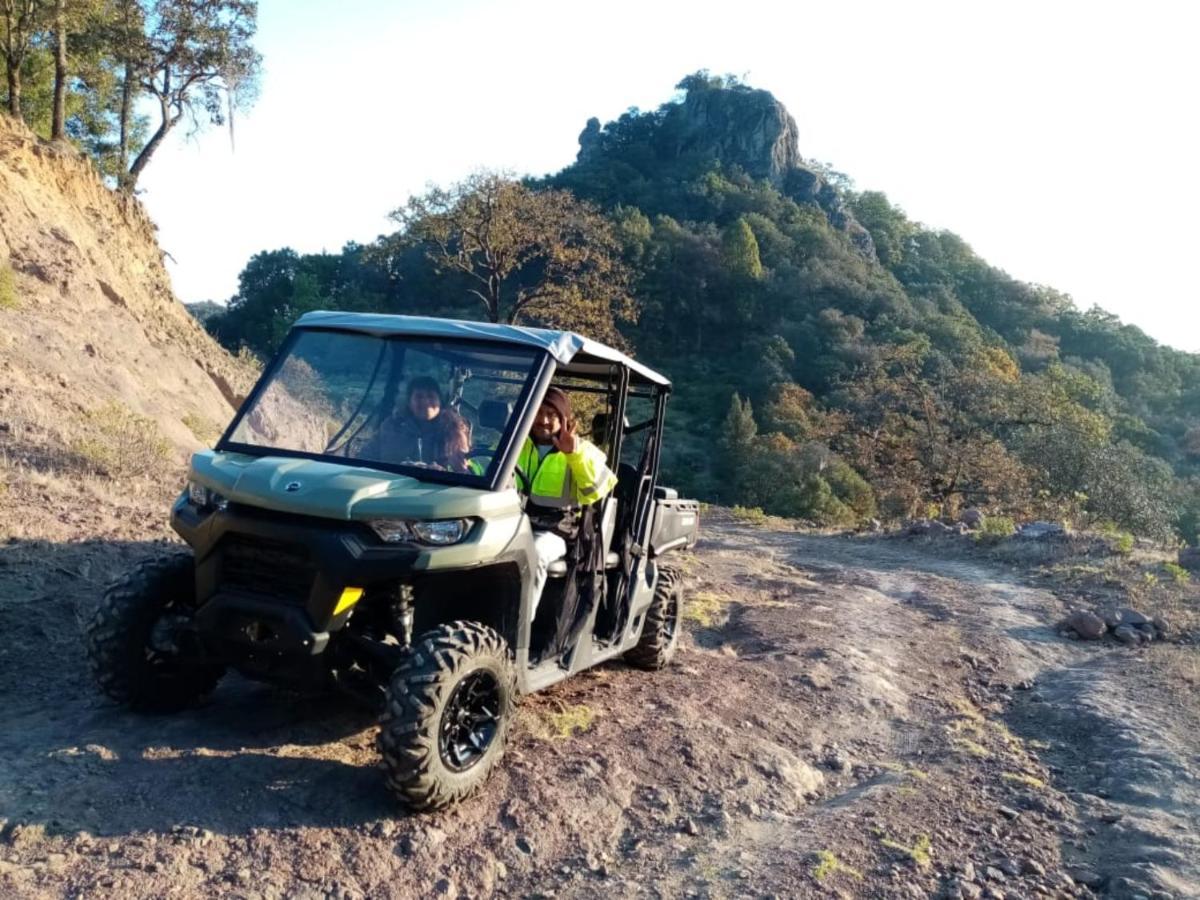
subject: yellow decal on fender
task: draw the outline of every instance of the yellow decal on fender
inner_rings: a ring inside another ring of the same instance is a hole
[[[359,601],[365,590],[359,587],[347,587],[343,591],[332,614],[336,616],[349,609]]]

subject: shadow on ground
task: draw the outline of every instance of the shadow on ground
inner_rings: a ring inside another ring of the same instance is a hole
[[[132,714],[105,699],[92,684],[80,632],[108,580],[136,561],[163,549],[160,543],[94,541],[63,544],[20,541],[0,549],[0,684],[0,757],[0,821],[42,824],[48,832],[113,835],[190,825],[222,833],[242,833],[254,827],[351,825],[397,815],[375,763],[373,716],[339,695],[303,696],[250,682],[230,672],[205,704],[167,717]]]

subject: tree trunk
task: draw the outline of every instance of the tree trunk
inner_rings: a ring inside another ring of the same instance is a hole
[[[132,111],[132,104],[134,69],[132,61],[126,60],[125,65],[121,99],[119,129],[119,182],[122,189],[128,173],[129,156],[130,122]]]
[[[21,120],[21,83],[19,66],[14,66],[10,60],[7,67],[8,107],[11,116]]]
[[[160,99],[161,113],[161,124],[134,161],[123,181],[121,188],[125,193],[132,193],[140,175],[168,133],[179,120],[179,116],[171,116],[168,102],[164,99]]]
[[[65,16],[65,0],[56,0],[54,25],[55,39],[55,74],[51,136],[52,140],[63,139],[65,131],[65,96],[67,76],[67,36]]]

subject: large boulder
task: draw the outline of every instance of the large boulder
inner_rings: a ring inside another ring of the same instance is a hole
[[[983,512],[976,508],[972,507],[965,510],[959,515],[959,521],[971,530],[977,530],[981,528],[985,519]]]
[[[1018,529],[1016,537],[1027,540],[1054,540],[1063,538],[1067,536],[1067,530],[1065,526],[1059,523],[1036,521],[1023,524]]]
[[[1085,640],[1097,640],[1105,633],[1107,627],[1104,620],[1091,611],[1080,609],[1076,609],[1068,615],[1063,624]]]

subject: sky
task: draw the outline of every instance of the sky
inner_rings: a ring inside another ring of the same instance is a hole
[[[260,0],[258,46],[265,60],[257,104],[237,117],[234,130],[178,131],[154,158],[138,186],[159,230],[177,293],[184,301],[226,300],[236,292],[238,274],[253,253],[288,246],[300,252],[337,251],[349,240],[365,242],[392,229],[385,215],[431,183],[446,184],[484,167],[540,176],[573,162],[579,133],[591,115],[608,122],[630,107],[651,109],[670,99],[680,78],[699,69],[732,74],[776,94],[797,120],[801,156],[831,163],[863,189],[882,190],[913,219],[960,234],[984,258],[1018,278],[1062,289],[1082,308],[1099,305],[1180,350],[1200,351],[1200,289],[1193,277],[1200,205],[1200,53],[1196,53],[1200,3],[1168,2],[845,0],[838,3],[525,0]]]

